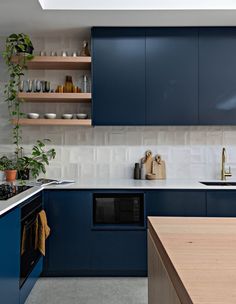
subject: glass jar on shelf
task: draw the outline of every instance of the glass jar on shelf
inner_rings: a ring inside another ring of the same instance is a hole
[[[81,79],[81,89],[82,93],[90,93],[91,91],[91,83],[90,79],[87,75],[83,75]]]

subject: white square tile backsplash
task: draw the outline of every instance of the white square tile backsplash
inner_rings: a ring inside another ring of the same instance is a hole
[[[151,149],[155,156],[158,152],[166,162],[167,178],[179,178],[208,179],[219,178],[221,151],[223,145],[227,147],[228,161],[232,168],[233,178],[236,177],[236,127],[181,126],[177,127],[161,126],[163,127],[97,127],[93,128],[65,127],[23,127],[23,140],[26,153],[30,150],[36,139],[50,138],[57,151],[57,157],[51,164],[47,170],[47,177],[56,178],[76,179],[132,178],[133,174],[133,165],[143,157],[146,150]],[[11,143],[11,128],[8,118],[8,111],[2,94],[4,83],[8,79],[2,59],[0,61],[0,155],[10,152],[13,153],[13,147]],[[33,39],[36,50],[56,51],[65,50],[71,52],[79,48],[81,44],[81,40],[65,37],[61,38],[56,37],[44,39],[40,38]],[[76,81],[80,76],[82,72],[72,71],[29,71],[26,77],[48,79],[55,85],[60,82],[64,82],[65,75],[69,73]],[[41,112],[57,110],[60,114],[71,109],[69,105],[61,104],[57,106],[50,104],[28,104],[24,106],[27,111],[36,111]],[[0,39],[0,47],[2,51],[5,39]],[[74,111],[78,110],[77,105],[71,105]]]

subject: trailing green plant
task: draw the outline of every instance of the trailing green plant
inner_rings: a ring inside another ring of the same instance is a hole
[[[36,144],[33,146],[31,155],[29,156],[24,156],[18,159],[19,169],[20,170],[25,170],[29,169],[30,170],[33,177],[36,178],[38,177],[40,173],[46,173],[46,165],[49,165],[49,161],[55,158],[56,154],[56,152],[54,148],[52,148],[48,150],[46,150],[46,143],[51,141],[49,139],[45,139],[43,140],[37,140]]]
[[[5,95],[5,100],[8,105],[10,119],[15,119],[15,125],[13,128],[13,142],[16,146],[15,151],[15,157],[14,161],[5,156],[0,159],[0,166],[5,169],[16,169],[20,173],[30,170],[34,178],[37,178],[41,172],[46,173],[46,165],[49,165],[49,161],[55,158],[56,154],[55,149],[46,150],[46,143],[51,140],[37,140],[36,144],[34,145],[30,156],[23,156],[22,139],[22,132],[19,124],[19,120],[24,114],[21,109],[22,100],[17,97],[21,79],[24,74],[24,71],[27,67],[27,62],[33,58],[33,45],[28,35],[21,33],[19,34],[11,34],[6,40],[5,50],[2,54],[8,68],[9,80],[5,87],[4,93]]]
[[[21,131],[19,123],[19,119],[25,114],[22,113],[20,108],[22,101],[17,97],[19,85],[22,77],[24,74],[23,70],[27,68],[26,63],[33,58],[32,51],[33,53],[33,45],[28,35],[21,33],[19,34],[11,34],[6,40],[5,49],[3,53],[3,57],[8,68],[9,80],[5,86],[4,92],[5,96],[5,100],[7,103],[10,116],[10,119],[15,119],[16,121],[15,125],[13,128],[13,142],[16,146],[15,154],[17,162],[22,148],[21,145]]]

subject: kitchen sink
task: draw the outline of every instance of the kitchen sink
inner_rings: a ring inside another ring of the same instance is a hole
[[[209,186],[236,186],[236,182],[226,181],[208,181],[206,182],[199,182],[202,184]]]

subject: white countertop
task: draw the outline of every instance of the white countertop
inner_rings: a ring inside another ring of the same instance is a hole
[[[122,189],[139,190],[139,189],[143,190],[148,189],[148,190],[157,189],[184,189],[205,190],[209,189],[220,190],[236,190],[236,186],[207,186],[195,180],[178,180],[174,179],[160,180],[144,180],[122,179],[110,179],[104,180],[100,179],[96,180],[88,180],[78,181],[72,184],[60,185],[50,185],[44,188],[49,189],[105,189],[109,190],[110,189]],[[208,182],[221,182],[218,180],[208,180]],[[236,180],[228,180],[228,182],[236,182]]]
[[[0,201],[0,216],[23,202],[35,194],[45,189],[62,189],[66,190],[81,189],[100,189],[107,190],[111,189],[116,190],[159,190],[163,189],[170,190],[221,190],[236,190],[236,186],[207,186],[202,184],[195,180],[178,180],[174,179],[160,180],[142,180],[124,179],[120,180],[116,179],[110,179],[104,180],[98,179],[100,180],[88,180],[78,181],[72,184],[61,185],[37,186],[31,188],[5,201]],[[228,182],[236,182],[235,180],[230,180],[229,178]]]

